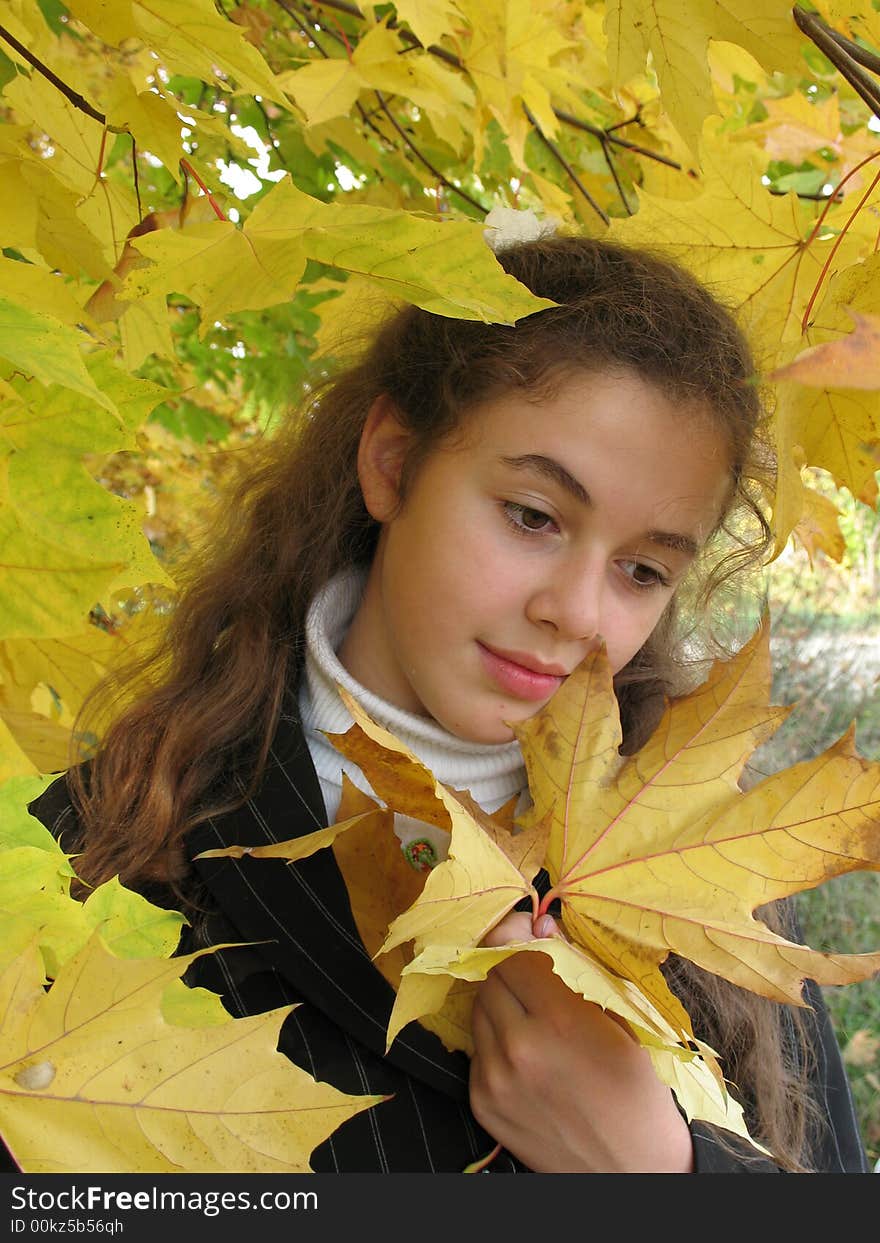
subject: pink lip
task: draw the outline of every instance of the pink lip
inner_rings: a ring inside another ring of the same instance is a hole
[[[520,699],[536,701],[549,698],[567,676],[567,672],[558,665],[547,665],[524,653],[514,652],[497,652],[478,642],[478,647],[484,666],[494,682],[506,692]]]

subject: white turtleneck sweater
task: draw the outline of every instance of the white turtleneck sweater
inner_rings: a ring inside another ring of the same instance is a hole
[[[391,705],[362,685],[344,668],[336,655],[360,602],[366,573],[352,569],[340,573],[317,594],[307,614],[305,674],[299,692],[300,716],[309,750],[317,771],[330,824],[335,818],[341,797],[342,772],[364,793],[375,794],[359,768],[335,749],[322,732],[343,733],[354,723],[336,688],[341,684],[376,722],[397,736],[445,784],[459,790],[468,790],[479,805],[489,813],[528,787],[519,743],[479,744],[457,738],[428,717],[421,717]],[[401,815],[395,815],[395,831],[404,847],[415,841],[430,841],[438,861],[447,857],[449,834],[438,828]]]

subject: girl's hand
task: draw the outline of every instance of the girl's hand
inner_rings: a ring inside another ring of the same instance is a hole
[[[475,1117],[492,1136],[530,1168],[538,1172],[693,1172],[693,1152],[689,1130],[668,1088],[656,1077],[648,1055],[618,1022],[568,988],[553,972],[550,961],[544,954],[518,954],[493,969],[478,988],[473,1010],[474,1051],[470,1076],[470,1100]],[[530,915],[514,912],[501,921],[484,939],[483,945],[498,945],[535,939]],[[559,935],[555,923],[549,919],[547,935]]]

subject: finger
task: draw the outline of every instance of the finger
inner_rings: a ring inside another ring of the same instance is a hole
[[[521,912],[511,912],[486,934],[481,943],[485,946],[499,946],[514,941],[527,941],[533,939],[531,915]]]
[[[527,1011],[500,973],[500,967],[496,967],[489,972],[485,980],[479,985],[474,1005],[480,1010],[491,1023],[497,1035],[507,1026],[521,1020]]]
[[[546,1007],[565,995],[576,996],[553,971],[553,965],[548,955],[538,952],[521,951],[512,955],[494,968],[490,974],[502,983],[526,1013],[541,1013]]]

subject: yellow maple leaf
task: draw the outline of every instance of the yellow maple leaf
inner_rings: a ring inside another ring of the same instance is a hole
[[[725,135],[713,120],[706,123],[702,148],[702,191],[688,200],[640,194],[640,209],[634,217],[612,222],[611,235],[624,243],[661,248],[689,268],[737,313],[750,335],[760,368],[769,368],[789,360],[792,350],[802,346],[802,316],[841,227],[851,213],[849,207],[830,206],[819,234],[815,229],[818,213],[814,205],[803,204],[794,194],[773,197],[761,183],[766,157],[758,148]],[[864,242],[850,231],[840,244],[835,257],[840,268],[858,259]]]
[[[730,785],[747,754],[782,718],[761,704],[762,681],[765,703],[769,632],[765,626],[731,662],[717,663],[703,688],[669,705],[658,729],[638,754],[622,761],[611,746],[594,747],[593,730],[610,737],[605,696],[613,694],[605,657],[600,651],[569,679],[540,715],[518,728],[533,788],[552,789],[540,799],[556,813],[546,862],[554,886],[543,901],[562,899],[564,925],[579,943],[655,997],[662,996],[656,969],[671,950],[761,995],[802,1005],[801,988],[806,975],[826,984],[865,979],[880,968],[880,953],[860,955],[822,954],[779,937],[751,915],[755,907],[814,886],[829,877],[860,868],[880,869],[880,767],[857,756],[849,733],[824,754],[767,778],[744,795]],[[591,683],[586,699],[578,681]],[[583,755],[585,768],[573,756]]]
[[[260,53],[246,39],[242,30],[219,14],[212,0],[126,0],[122,3],[107,4],[105,0],[71,0],[67,6],[71,13],[109,44],[115,46],[133,38],[141,41],[158,53],[161,61],[170,73],[201,77],[206,81],[228,86],[227,78],[231,78],[241,90],[260,95],[283,105],[284,99],[273,73]]]
[[[792,19],[790,0],[704,0],[684,6],[677,0],[606,0],[606,23],[609,63],[616,79],[621,82],[644,72],[649,54],[660,85],[662,101],[672,121],[692,151],[696,152],[704,119],[718,110],[712,93],[707,51],[710,40],[724,40],[746,49],[765,69],[797,73],[801,71],[800,48],[803,40]]]
[[[475,163],[479,165],[485,125],[492,116],[504,131],[515,167],[525,167],[525,140],[532,126],[523,108],[529,108],[545,135],[555,136],[559,125],[552,105],[555,99],[577,109],[582,105],[575,87],[589,88],[591,61],[565,55],[580,42],[588,46],[586,35],[575,31],[563,7],[554,0],[457,0],[457,7],[468,23],[467,41],[460,58],[476,87],[480,109],[485,115],[485,123],[477,125]]]
[[[771,999],[804,1005],[801,990],[806,976],[825,984],[863,980],[880,969],[880,953],[854,955],[823,954],[779,936],[752,913],[758,907],[859,867],[880,870],[880,767],[857,756],[849,733],[821,756],[774,775],[742,794],[737,783],[748,755],[782,722],[788,710],[769,706],[769,628],[764,626],[731,661],[715,663],[702,686],[670,704],[649,742],[635,756],[620,756],[621,734],[612,680],[604,648],[591,654],[536,716],[515,727],[526,761],[533,804],[514,835],[490,819],[468,796],[444,787],[398,739],[377,725],[343,692],[356,725],[331,740],[363,773],[388,808],[450,831],[449,857],[434,868],[412,906],[393,920],[379,954],[412,940],[414,957],[403,969],[388,1032],[388,1043],[406,1023],[434,1014],[440,1021],[436,1029],[450,1047],[469,1048],[468,990],[460,989],[449,1004],[455,979],[472,984],[511,953],[545,952],[567,986],[622,1018],[651,1055],[658,1075],[675,1090],[688,1117],[700,1117],[745,1134],[741,1115],[727,1094],[713,1051],[694,1041],[690,1019],[659,969],[671,952]],[[558,898],[567,936],[485,949],[479,941],[522,898],[529,898],[536,916]],[[540,901],[531,881],[543,856],[552,886]],[[295,858],[282,844],[270,852]]]
[[[438,314],[508,323],[553,304],[535,296],[502,270],[484,243],[480,224],[462,221],[440,222],[371,206],[326,204],[299,191],[290,179],[281,181],[261,200],[241,231],[227,220],[178,230],[163,229],[132,240],[132,244],[155,263],[152,267],[131,271],[125,282],[124,297],[132,299],[159,293],[179,292],[201,305],[204,330],[221,315],[244,309],[259,309],[289,300],[296,288],[309,257],[364,278],[387,292]]]
[[[461,20],[456,4],[451,0],[395,0],[395,9],[399,20],[406,22],[425,47],[435,44],[439,44],[443,36]],[[383,7],[378,3],[371,6],[375,9]]]
[[[46,994],[40,957],[35,948],[18,956],[0,978],[0,1006],[3,1055],[0,1070],[0,1120],[6,1142],[23,1171],[32,1172],[308,1172],[310,1151],[349,1118],[386,1098],[374,1096],[352,1097],[313,1079],[276,1050],[278,1030],[289,1009],[231,1021],[182,1026],[168,1023],[161,1005],[166,989],[184,972],[195,956],[121,960],[107,953],[97,934],[64,966]]]
[[[828,557],[837,562],[842,561],[846,548],[846,541],[839,524],[840,513],[831,500],[810,487],[804,489],[804,511],[793,532],[795,539],[805,549],[812,568],[817,551],[821,551]]]
[[[298,69],[287,71],[279,77],[279,83],[304,111],[310,126],[349,113],[360,93],[371,89],[402,96],[437,118],[458,113],[460,125],[468,122],[468,109],[473,103],[473,93],[463,75],[445,68],[426,52],[408,50],[397,34],[382,24],[362,36],[350,57],[329,58],[312,61]]]

